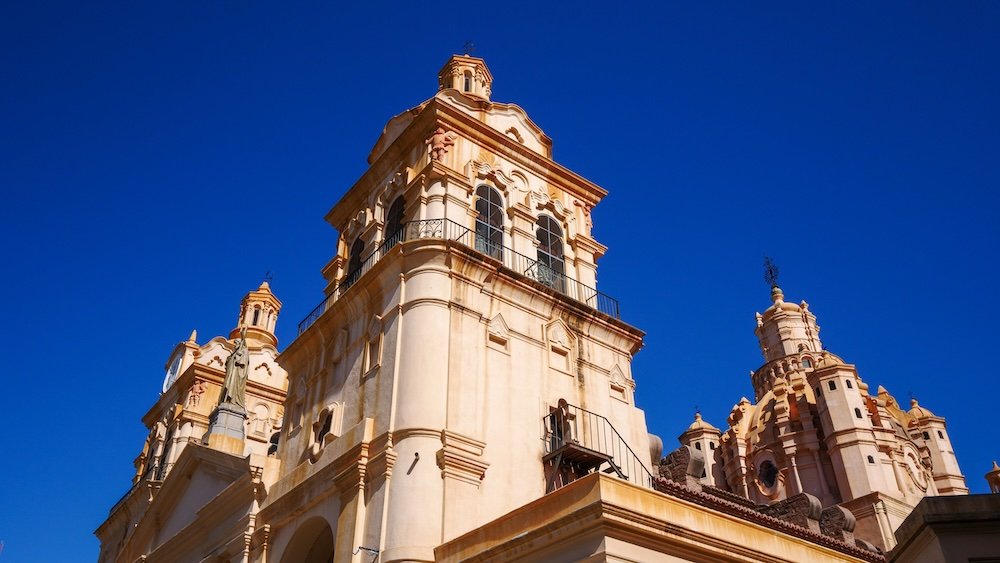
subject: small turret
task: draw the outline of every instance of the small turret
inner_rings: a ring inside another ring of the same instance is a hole
[[[917,443],[921,443],[926,447],[931,459],[933,475],[937,490],[941,494],[967,494],[968,490],[949,439],[944,418],[936,416],[928,409],[920,405],[915,397],[911,402],[911,408],[908,412],[911,421],[910,426],[911,436]]]
[[[445,64],[439,72],[439,90],[454,89],[462,92],[468,95],[488,100],[490,97],[493,78],[483,59],[466,55],[453,55]]]
[[[242,329],[246,328],[248,343],[252,344],[277,346],[277,339],[274,333],[277,317],[282,305],[270,290],[269,282],[264,280],[257,289],[246,294],[241,303],[241,307],[237,325],[229,335],[230,339],[240,338]]]
[[[678,437],[681,444],[695,449],[701,452],[705,461],[704,474],[701,478],[702,483],[719,486],[725,482],[722,471],[720,450],[717,449],[722,434],[720,430],[703,419],[701,413],[696,413],[693,423]]]

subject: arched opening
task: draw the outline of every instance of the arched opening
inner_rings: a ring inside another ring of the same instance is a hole
[[[775,464],[769,460],[765,460],[761,465],[759,470],[760,480],[763,485],[768,488],[774,487],[777,482],[779,471]]]
[[[390,207],[386,214],[385,224],[384,243],[386,251],[400,241],[402,237],[404,213],[405,209],[405,201],[403,197],[398,197]]]
[[[466,71],[463,75],[463,92],[471,92],[472,88],[472,76],[470,72]]]
[[[539,243],[537,251],[538,267],[537,277],[540,282],[556,289],[561,292],[565,292],[565,272],[563,248],[563,232],[558,223],[552,218],[546,215],[540,215],[536,223],[536,236]]]
[[[329,524],[322,517],[313,517],[306,521],[296,530],[281,559],[281,563],[332,563],[334,556],[334,536]]]
[[[365,246],[363,241],[359,238],[353,244],[351,248],[348,264],[348,272],[341,284],[342,289],[346,289],[355,282],[361,273],[362,261],[362,257]]]
[[[480,185],[477,189],[476,212],[477,210],[475,246],[477,250],[502,261],[503,258],[503,216],[504,210],[502,196],[494,189],[486,185]]]

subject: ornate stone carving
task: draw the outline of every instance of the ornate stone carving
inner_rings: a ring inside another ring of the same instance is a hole
[[[433,161],[441,161],[455,143],[457,136],[452,132],[447,132],[439,126],[432,135],[425,142],[430,148],[430,159]]]
[[[194,407],[199,405],[201,398],[207,388],[206,383],[200,380],[196,380],[189,392],[188,401],[188,406]]]

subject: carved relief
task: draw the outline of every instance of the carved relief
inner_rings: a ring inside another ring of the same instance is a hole
[[[196,380],[189,392],[188,401],[188,405],[191,407],[195,407],[199,405],[202,396],[207,389],[207,385],[202,380]]]
[[[501,163],[491,164],[486,162],[470,161],[468,165],[469,169],[469,176],[472,183],[476,183],[476,180],[487,180],[503,191],[515,190],[522,193],[527,193],[528,189],[528,184],[527,179],[522,172],[514,170],[508,170]]]
[[[455,143],[457,136],[452,132],[447,132],[442,128],[438,127],[435,131],[425,142],[430,147],[430,159],[433,161],[441,161]]]
[[[255,372],[259,370],[263,370],[265,371],[267,376],[269,377],[273,375],[272,371],[269,365],[265,362],[263,362],[255,368],[254,369]]]

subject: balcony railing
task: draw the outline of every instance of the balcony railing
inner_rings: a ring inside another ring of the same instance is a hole
[[[543,462],[549,465],[548,492],[592,471],[600,471],[648,488],[653,488],[653,476],[641,459],[630,447],[606,417],[560,400],[560,406],[544,417],[544,453]]]
[[[502,263],[504,267],[553,289],[573,299],[615,318],[620,318],[619,304],[617,300],[573,279],[535,259],[516,252],[512,249],[491,242],[488,238],[478,235],[471,229],[448,219],[430,219],[408,222],[397,232],[391,235],[362,262],[360,266],[347,274],[330,295],[317,305],[298,326],[298,334],[302,333],[310,326],[352,285],[366,273],[389,251],[399,242],[420,239],[436,239],[453,241],[478,251]]]

